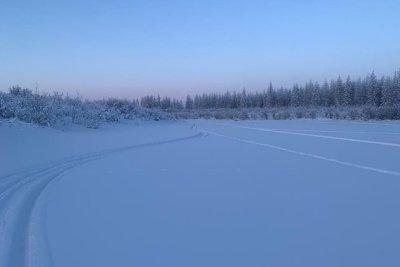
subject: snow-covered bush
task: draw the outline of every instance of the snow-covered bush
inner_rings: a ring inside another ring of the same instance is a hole
[[[102,123],[115,123],[122,119],[165,120],[173,117],[158,110],[151,110],[138,106],[137,102],[133,101],[114,99],[95,101],[84,100],[79,97],[74,97],[64,96],[58,93],[50,94],[42,94],[34,93],[28,89],[23,89],[19,86],[15,86],[10,88],[8,93],[0,92],[0,118],[8,119],[13,118],[26,122],[46,126],[56,127],[71,123],[85,126],[91,128],[97,128]]]

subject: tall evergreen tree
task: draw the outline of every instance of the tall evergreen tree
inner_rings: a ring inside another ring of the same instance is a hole
[[[372,72],[372,73],[367,79],[367,104],[373,106],[377,106],[379,105],[378,92],[378,83],[377,78],[374,72]]]
[[[300,106],[301,101],[300,90],[298,85],[295,85],[292,90],[291,93],[291,106],[296,107]]]
[[[384,80],[383,84],[382,93],[382,105],[387,106],[391,106],[395,104],[396,102],[396,98],[395,89],[393,81],[390,77],[386,77]]]
[[[344,93],[344,87],[343,82],[340,76],[339,76],[334,86],[335,100],[335,104],[336,106],[340,106],[343,105]]]
[[[354,92],[353,84],[349,76],[348,77],[344,86],[343,103],[343,105],[348,106],[352,105],[353,104],[353,100]]]
[[[272,107],[275,106],[275,93],[271,82],[270,82],[268,87],[267,94],[267,105],[268,107]]]
[[[194,102],[190,95],[187,95],[185,104],[185,108],[189,110],[193,109],[194,105]]]

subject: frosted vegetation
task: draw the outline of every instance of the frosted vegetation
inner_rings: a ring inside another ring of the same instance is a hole
[[[285,88],[274,88],[270,82],[267,90],[260,92],[236,92],[216,93],[188,96],[185,101],[168,97],[152,96],[146,96],[138,100],[109,99],[93,101],[85,100],[80,97],[72,97],[57,93],[51,94],[40,94],[17,86],[11,87],[7,93],[0,92],[0,118],[11,119],[16,119],[26,122],[55,127],[72,123],[96,129],[101,123],[112,122],[117,122],[122,119],[138,119],[155,120],[176,118],[177,119],[195,119],[199,118],[216,119],[269,119],[278,120],[285,119],[314,118],[377,120],[400,120],[400,70],[391,75],[378,78],[374,73],[368,75],[363,79],[352,80],[349,76],[344,82],[341,77],[328,83],[307,82],[304,86],[294,85],[291,89]]]
[[[8,93],[0,92],[0,118],[7,119],[15,119],[44,126],[58,127],[71,124],[83,125],[89,128],[96,128],[102,123],[110,122],[112,123],[120,121],[122,119],[136,119],[153,120],[168,119],[172,117],[160,111],[140,107],[136,101],[113,99],[95,101],[83,100],[80,96],[72,97],[57,93],[51,94],[43,94],[35,93],[28,89],[23,89],[19,86],[15,86],[10,88]]]

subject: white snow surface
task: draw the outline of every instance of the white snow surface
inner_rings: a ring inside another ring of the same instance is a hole
[[[14,122],[0,121],[0,267],[51,266],[70,267],[93,266],[400,266],[400,215],[398,206],[400,201],[400,124],[396,122],[371,122],[316,120],[272,121],[235,121],[198,120],[181,122],[125,122],[96,129],[73,128],[63,131]]]

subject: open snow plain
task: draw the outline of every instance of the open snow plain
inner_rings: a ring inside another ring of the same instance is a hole
[[[56,130],[1,122],[0,128],[0,266],[55,266],[59,267],[102,266],[307,266],[400,266],[400,124],[393,122],[363,122],[306,120],[298,121],[199,121],[181,122],[124,123],[95,130],[85,129]]]

